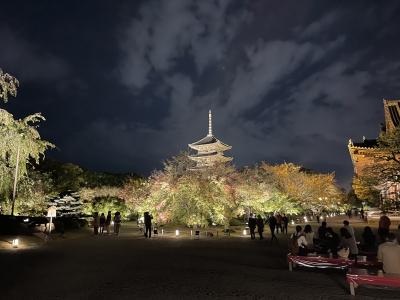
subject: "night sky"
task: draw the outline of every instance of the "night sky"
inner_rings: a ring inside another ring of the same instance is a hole
[[[41,111],[48,120],[39,127],[43,137],[56,144],[60,148],[47,154],[61,160],[77,163],[87,168],[113,172],[136,172],[145,175],[162,166],[161,162],[207,134],[208,109],[213,109],[214,135],[234,148],[229,152],[237,166],[251,165],[262,160],[272,163],[294,162],[317,171],[336,172],[339,183],[347,187],[353,171],[347,148],[348,139],[375,138],[379,132],[379,125],[383,120],[382,98],[400,98],[400,1],[390,1],[181,1],[2,1],[0,12],[0,68],[20,79],[19,95],[4,107],[18,117]]]

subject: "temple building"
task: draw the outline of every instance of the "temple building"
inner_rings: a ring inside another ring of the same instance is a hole
[[[385,160],[382,159],[386,152],[378,147],[377,139],[367,139],[363,136],[363,140],[359,142],[353,142],[350,138],[348,146],[354,169],[355,176],[363,176],[370,168],[379,164],[385,164]],[[381,130],[385,132],[390,132],[400,125],[400,100],[391,100],[383,99],[385,123]],[[379,189],[381,201],[392,200],[398,201],[400,197],[400,186],[398,183],[390,182],[385,182],[374,188]]]
[[[232,147],[222,142],[213,135],[212,128],[212,114],[210,109],[209,114],[209,123],[208,134],[203,138],[196,142],[189,144],[189,148],[196,151],[196,153],[188,155],[190,159],[196,162],[196,167],[193,169],[202,169],[210,167],[218,164],[230,162],[232,159],[232,157],[228,157],[224,155],[224,151],[230,150]]]

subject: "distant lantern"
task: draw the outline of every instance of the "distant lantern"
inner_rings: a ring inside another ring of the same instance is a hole
[[[178,229],[175,231],[175,235],[178,236],[179,236],[180,233]]]

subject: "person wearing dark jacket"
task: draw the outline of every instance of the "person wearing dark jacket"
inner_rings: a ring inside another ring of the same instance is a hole
[[[145,232],[144,234],[146,238],[151,238],[151,234],[152,222],[152,216],[148,213],[150,212],[146,212],[144,214],[144,218]]]
[[[277,241],[278,241],[276,236],[275,234],[275,230],[277,223],[277,221],[274,215],[272,213],[268,220],[269,228],[270,226],[271,236],[271,242],[275,239]]]
[[[103,234],[104,233],[105,221],[106,223],[106,218],[104,214],[105,213],[101,213],[100,220],[99,218],[100,224],[100,234]]]
[[[283,226],[283,232],[287,234],[289,232],[287,232],[289,220],[287,216],[284,213],[282,218]]]
[[[264,221],[260,215],[259,214],[256,221],[257,228],[259,235],[261,241],[263,238],[264,225]]]

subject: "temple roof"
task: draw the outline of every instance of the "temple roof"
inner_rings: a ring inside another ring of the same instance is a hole
[[[365,139],[361,142],[353,142],[352,146],[353,145],[355,147],[372,148],[379,146],[376,139]]]

